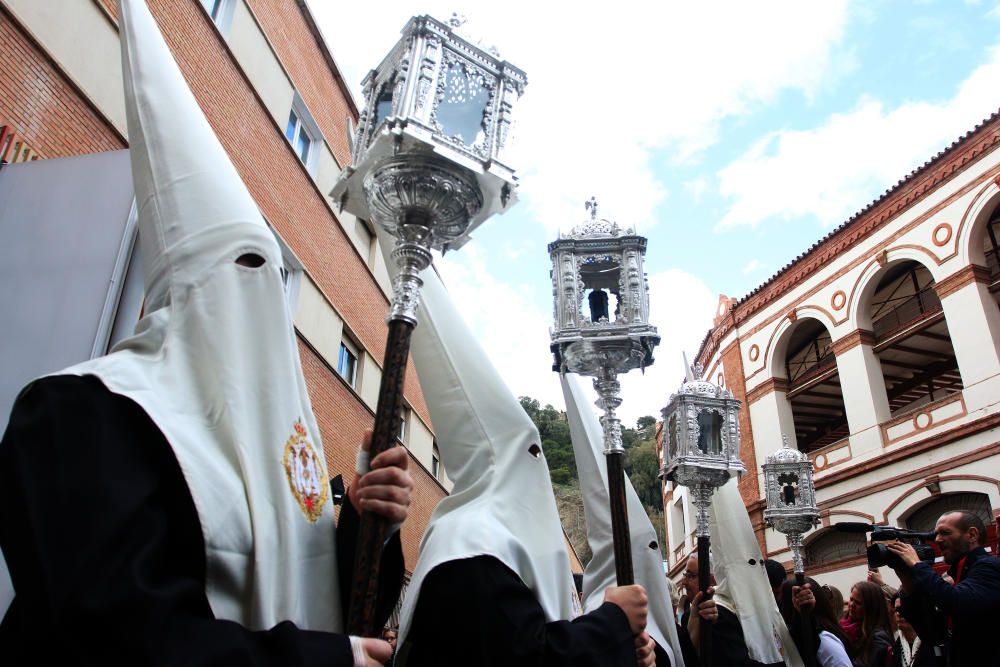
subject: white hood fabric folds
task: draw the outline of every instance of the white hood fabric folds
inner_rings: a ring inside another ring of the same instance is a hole
[[[455,486],[449,496],[442,500],[434,511],[422,541],[419,558],[402,608],[398,644],[402,645],[408,633],[423,580],[432,569],[445,562],[484,555],[493,556],[515,572],[536,597],[549,621],[573,619],[578,605],[561,526],[537,429],[496,371],[461,317],[432,267],[421,273],[424,284],[419,321],[412,338],[412,354],[434,426],[442,461]],[[392,247],[392,240],[379,235],[385,253]]]
[[[562,374],[561,381],[584,503],[588,540],[593,556],[584,571],[583,604],[586,613],[602,605],[604,592],[608,587],[617,585],[615,567],[609,494],[607,484],[607,465],[604,453],[603,431],[597,416],[589,406],[579,377],[574,374]],[[634,488],[626,474],[626,492],[628,519],[632,548],[635,582],[646,589],[649,601],[647,632],[669,654],[674,667],[684,666],[672,607],[656,533]]]
[[[333,512],[319,431],[312,411],[300,365],[297,345],[284,298],[280,251],[255,204],[189,90],[149,12],[142,0],[120,0],[119,8],[126,106],[146,289],[145,312],[133,335],[108,355],[71,368],[62,373],[98,376],[111,391],[131,398],[145,410],[174,449],[197,508],[207,545],[207,596],[216,617],[238,622],[251,629],[266,629],[285,619],[309,630],[341,630]],[[244,254],[264,262],[255,268],[235,263]]]
[[[716,602],[737,614],[741,623],[750,659],[767,664],[782,661],[790,667],[802,667],[802,660],[779,611],[763,567],[763,560],[758,542],[738,488],[738,481],[734,478],[713,493],[710,517],[711,541],[716,581]]]

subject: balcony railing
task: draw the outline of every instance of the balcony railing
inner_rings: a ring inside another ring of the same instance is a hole
[[[928,316],[941,312],[942,308],[940,299],[932,288],[926,288],[900,303],[893,309],[879,317],[873,324],[873,332],[877,340],[881,340],[893,333],[909,326]]]

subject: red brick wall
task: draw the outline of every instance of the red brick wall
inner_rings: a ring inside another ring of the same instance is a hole
[[[310,347],[300,341],[299,350],[305,377],[321,433],[329,473],[331,477],[341,473],[347,486],[353,480],[355,464],[354,455],[365,431],[372,427],[373,415],[355,397],[345,384]],[[414,490],[409,516],[400,529],[406,568],[411,573],[416,565],[420,541],[433,510],[445,494],[442,488],[411,455],[410,471],[414,481]]]
[[[320,54],[320,50],[301,10],[296,7],[294,0],[246,0],[248,4],[299,93],[316,122],[341,166],[349,165],[351,160],[345,125],[349,116],[356,123],[357,117],[335,77]],[[330,40],[334,39],[334,35],[326,35]]]
[[[7,11],[0,6],[0,62],[4,66],[0,80],[0,125],[8,124],[35,151],[43,157],[53,158],[121,149],[126,147],[124,141],[96,110],[88,104],[72,84],[67,81],[48,58],[22,30]]]

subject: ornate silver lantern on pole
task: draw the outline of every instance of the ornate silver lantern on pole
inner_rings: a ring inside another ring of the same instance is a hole
[[[648,323],[648,284],[643,267],[647,239],[608,220],[598,219],[596,199],[592,198],[585,205],[591,216],[570,233],[549,244],[554,303],[554,326],[551,332],[551,349],[554,355],[553,370],[594,377],[593,384],[599,395],[596,405],[605,411],[602,420],[610,500],[617,583],[621,585],[633,584],[634,580],[625,493],[621,423],[615,412],[622,402],[618,374],[653,364],[652,350],[660,341],[655,327]]]
[[[399,270],[393,282],[393,300],[388,319],[388,334],[371,451],[372,458],[395,444],[401,418],[403,386],[411,333],[417,322],[421,270],[430,265],[432,248],[443,252],[466,243],[470,232],[493,214],[507,209],[514,201],[516,178],[504,159],[515,105],[526,84],[525,73],[456,34],[458,19],[445,24],[427,16],[413,17],[402,30],[402,37],[378,67],[363,80],[365,104],[353,143],[353,164],[345,169],[330,194],[336,203],[359,218],[370,219],[397,239],[391,255]],[[363,512],[348,621],[351,634],[374,635],[374,608],[381,550],[387,525],[374,514]]]
[[[728,390],[702,379],[702,367],[698,364],[687,369],[687,378],[662,411],[664,427],[665,453],[661,476],[669,481],[689,488],[697,513],[697,542],[699,589],[706,597],[710,582],[710,508],[714,491],[728,482],[733,474],[741,474],[746,471],[739,457],[739,435],[738,412],[741,404]],[[700,652],[702,664],[711,664],[711,624],[701,620]]]
[[[785,535],[792,553],[796,584],[801,587],[804,583],[803,535],[819,523],[819,509],[816,502],[812,463],[807,455],[789,447],[787,436],[783,436],[783,445],[781,449],[768,455],[762,467],[765,479],[766,507],[764,517],[766,524]],[[804,642],[803,658],[807,665],[815,665],[815,652],[812,648],[813,634],[806,630],[801,638]],[[804,625],[807,629],[812,627],[807,614],[804,614]]]

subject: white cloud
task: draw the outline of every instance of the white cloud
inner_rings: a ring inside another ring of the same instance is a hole
[[[754,258],[749,261],[742,269],[742,273],[745,275],[749,274],[757,270],[762,265],[758,259]]]
[[[788,0],[768,4],[764,9],[754,3],[590,3],[573,5],[515,0],[499,4],[429,0],[419,8],[443,19],[455,10],[468,16],[467,33],[484,35],[500,48],[502,55],[527,71],[530,84],[518,111],[517,154],[510,162],[522,172],[521,192],[531,214],[551,231],[572,226],[585,216],[581,203],[594,194],[601,200],[604,214],[620,223],[649,229],[657,222],[653,213],[668,193],[651,169],[651,151],[670,148],[674,159],[689,157],[717,141],[720,122],[728,117],[744,114],[785,90],[799,90],[808,95],[822,84],[825,73],[832,67],[831,49],[840,39],[846,19],[846,0],[809,4]],[[415,6],[395,0],[376,3],[322,3],[312,0],[312,6],[349,83],[355,84],[388,50]]]
[[[865,206],[937,152],[997,109],[996,81],[1000,80],[1000,50],[999,46],[991,51],[987,62],[978,68],[962,83],[954,97],[941,103],[913,102],[888,110],[876,99],[864,98],[848,113],[833,115],[821,127],[803,131],[779,131],[768,134],[742,156],[719,171],[720,192],[732,202],[717,227],[726,228],[742,225],[754,226],[771,219],[783,220],[812,216],[825,226],[837,225]]]
[[[687,181],[683,184],[684,188],[691,196],[696,204],[700,203],[709,186],[707,178],[700,177],[695,179]]]

